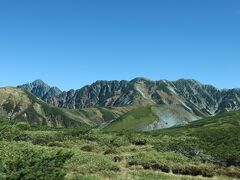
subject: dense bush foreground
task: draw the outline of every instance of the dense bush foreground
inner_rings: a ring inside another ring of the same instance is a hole
[[[55,129],[35,127],[23,122],[0,121],[0,179],[108,179],[203,179],[207,178],[226,179],[240,178],[240,119],[239,112],[231,112],[216,117],[194,122],[190,125],[151,132],[140,133],[136,132],[106,132],[96,129],[79,128],[77,129]]]

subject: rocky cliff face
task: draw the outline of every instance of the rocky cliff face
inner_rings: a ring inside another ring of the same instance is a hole
[[[80,89],[75,91],[73,90],[67,91],[69,92],[64,92],[58,96],[53,97],[48,99],[47,102],[59,107],[71,108],[75,109],[93,107],[98,107],[123,106],[129,104],[131,100],[131,92],[127,92],[127,82],[125,81],[98,81],[93,84],[89,86],[86,86]]]
[[[202,117],[217,114],[221,112],[239,109],[240,107],[240,89],[224,90],[220,90],[210,85],[205,85],[193,80],[188,80],[182,79],[175,81],[159,80],[161,81],[153,81],[143,78],[137,78],[130,81],[98,81],[90,85],[77,90],[71,90],[67,92],[62,92],[56,88],[51,88],[40,81],[34,82],[26,85],[18,86],[23,88],[39,97],[45,101],[55,106],[73,109],[77,109],[93,107],[111,107],[134,106],[139,106],[159,104],[174,105],[181,106],[189,112]]]
[[[210,85],[204,85],[194,80],[182,80],[184,79],[173,82],[175,86],[177,90],[177,91],[180,95],[182,97],[192,106],[192,105],[196,107],[202,112],[208,115],[214,115],[223,112],[227,111],[236,110],[240,108],[240,89],[222,90],[220,90]]]
[[[31,83],[26,84],[19,86],[18,87],[18,88],[22,88],[33,94],[43,100],[46,101],[50,98],[53,97],[60,95],[62,93],[60,89],[56,87],[51,87],[45,83],[41,80],[37,80]]]

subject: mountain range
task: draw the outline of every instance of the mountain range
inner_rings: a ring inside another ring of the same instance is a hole
[[[61,126],[65,127],[81,125],[99,126],[103,128],[108,128],[113,130],[120,129],[149,130],[164,128],[187,123],[204,117],[213,116],[228,111],[240,109],[240,89],[219,89],[211,85],[205,85],[195,80],[189,79],[180,79],[176,81],[161,80],[157,81],[152,81],[145,78],[136,78],[130,81],[97,81],[92,84],[76,90],[62,91],[56,87],[51,87],[42,81],[39,80],[12,88],[0,88],[0,102],[1,116],[13,119],[23,119],[40,124],[51,126]]]

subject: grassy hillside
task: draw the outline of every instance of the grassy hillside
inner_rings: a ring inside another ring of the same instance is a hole
[[[160,139],[168,137],[171,137],[171,142],[167,144],[161,142],[155,145],[159,151],[166,149],[176,151],[183,151],[182,147],[186,144],[187,151],[186,149],[186,154],[197,153],[209,154],[209,157],[201,157],[203,160],[210,161],[217,164],[222,164],[227,166],[236,165],[240,166],[240,111],[233,111],[216,116],[212,117],[206,119],[193,122],[190,125],[186,126],[172,128],[159,131],[150,132],[151,136],[157,137]],[[180,139],[189,138],[181,142],[180,146],[176,145],[179,141],[179,137]]]
[[[125,114],[121,116],[106,127],[106,130],[114,131],[123,130],[147,131],[152,130],[166,128],[182,124],[186,124],[197,119],[199,119],[199,117],[193,115],[180,106],[168,105],[152,105],[134,109]]]
[[[207,179],[211,178],[218,179],[227,179],[240,178],[240,111],[235,111],[198,121],[193,122],[189,125],[149,132],[113,131],[103,131],[98,129],[80,128],[69,128],[67,129],[33,126],[25,122],[16,122],[8,120],[0,121],[0,179],[32,179],[30,178],[47,179],[171,179]]]
[[[190,122],[199,118],[188,111],[183,106],[177,105],[147,105],[140,106],[112,107],[106,108],[100,107],[96,108],[74,109],[57,108],[46,103],[27,91],[20,89],[8,87],[9,88],[0,88],[0,117],[7,118],[7,119],[27,121],[30,123],[40,125],[54,127],[66,127],[81,126],[85,125],[94,127],[98,126],[112,131],[119,130],[134,130],[138,131],[140,130],[145,131],[166,128],[173,126]]]
[[[8,87],[6,88],[0,88],[0,117],[8,119],[13,120],[27,121],[32,124],[39,125],[54,127],[64,127],[83,126],[87,125],[88,126],[96,126],[104,122],[107,122],[115,118],[115,119],[119,117],[122,113],[126,112],[126,109],[122,108],[109,109],[103,108],[93,108],[78,110],[73,110],[54,107],[44,102],[28,92],[20,89]]]
[[[149,124],[153,123],[158,117],[152,112],[151,106],[145,106],[147,107],[143,107],[132,110],[129,112],[120,117],[115,121],[108,126],[107,129],[108,130],[114,130],[112,131],[121,130],[140,130]]]

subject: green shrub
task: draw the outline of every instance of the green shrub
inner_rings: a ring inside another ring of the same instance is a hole
[[[72,154],[70,151],[54,150],[37,146],[32,145],[27,143],[16,143],[12,142],[11,144],[6,142],[0,142],[0,174],[4,175],[8,179],[64,179],[65,173],[61,168],[64,164],[67,159],[71,158]]]
[[[97,150],[95,146],[91,145],[86,145],[81,148],[82,151],[91,152],[95,152]]]
[[[75,137],[79,137],[83,135],[85,135],[90,132],[91,128],[89,127],[83,127],[79,128],[75,128],[69,129],[64,130],[63,134],[65,135],[63,136]]]
[[[176,166],[172,168],[172,172],[175,174],[189,175],[194,176],[202,175],[204,177],[213,177],[214,175],[214,171],[210,167],[204,166],[198,165],[200,166],[192,165],[187,165],[185,166]]]
[[[33,138],[32,143],[35,144],[44,145],[48,145],[48,144],[53,142],[58,141],[60,142],[64,140],[65,138],[64,134],[61,133],[61,131],[54,131],[56,130],[48,131],[42,130],[39,130],[35,131],[26,131],[26,133],[32,140]]]
[[[226,168],[222,167],[217,169],[216,170],[216,174],[220,175],[225,176],[236,178],[240,178],[240,168],[238,167],[230,167]]]
[[[16,128],[23,131],[24,130],[30,130],[31,128],[30,124],[26,122],[19,122],[16,124]]]
[[[117,137],[112,140],[111,139],[111,144],[114,146],[121,147],[122,146],[126,146],[130,144],[129,139],[124,136],[121,136]]]
[[[139,165],[143,166],[144,169],[147,169],[160,170],[164,172],[170,172],[171,167],[173,164],[184,163],[189,163],[189,162],[188,158],[184,157],[183,155],[172,152],[169,152],[159,153],[155,151],[151,151],[149,152],[139,153],[134,156],[131,156],[128,161],[128,165],[132,166],[135,165]]]
[[[138,134],[136,134],[132,133],[128,135],[129,141],[133,144],[139,146],[146,145],[148,142],[148,137],[146,135],[140,134],[142,135]]]
[[[104,153],[104,155],[115,154],[119,153],[118,152],[118,150],[114,147],[109,147]]]
[[[16,126],[12,125],[6,125],[2,127],[1,126],[0,133],[0,140],[12,140],[16,137],[21,135],[22,133]]]
[[[54,142],[50,142],[46,145],[48,146],[53,147],[65,147],[64,143],[62,142],[56,141],[52,141]]]
[[[115,156],[114,158],[113,156],[113,161],[116,162],[121,162],[123,159],[123,157],[119,156]]]
[[[119,169],[112,161],[112,160],[104,156],[104,155],[92,153],[90,152],[78,152],[76,151],[73,157],[66,163],[65,167],[68,172],[78,172],[78,173],[86,175],[87,174],[98,173],[104,171],[111,171],[115,172],[120,170]]]
[[[73,174],[73,177],[70,178],[73,180],[98,180],[99,178],[95,176],[87,175],[85,175],[77,173],[78,174]]]

